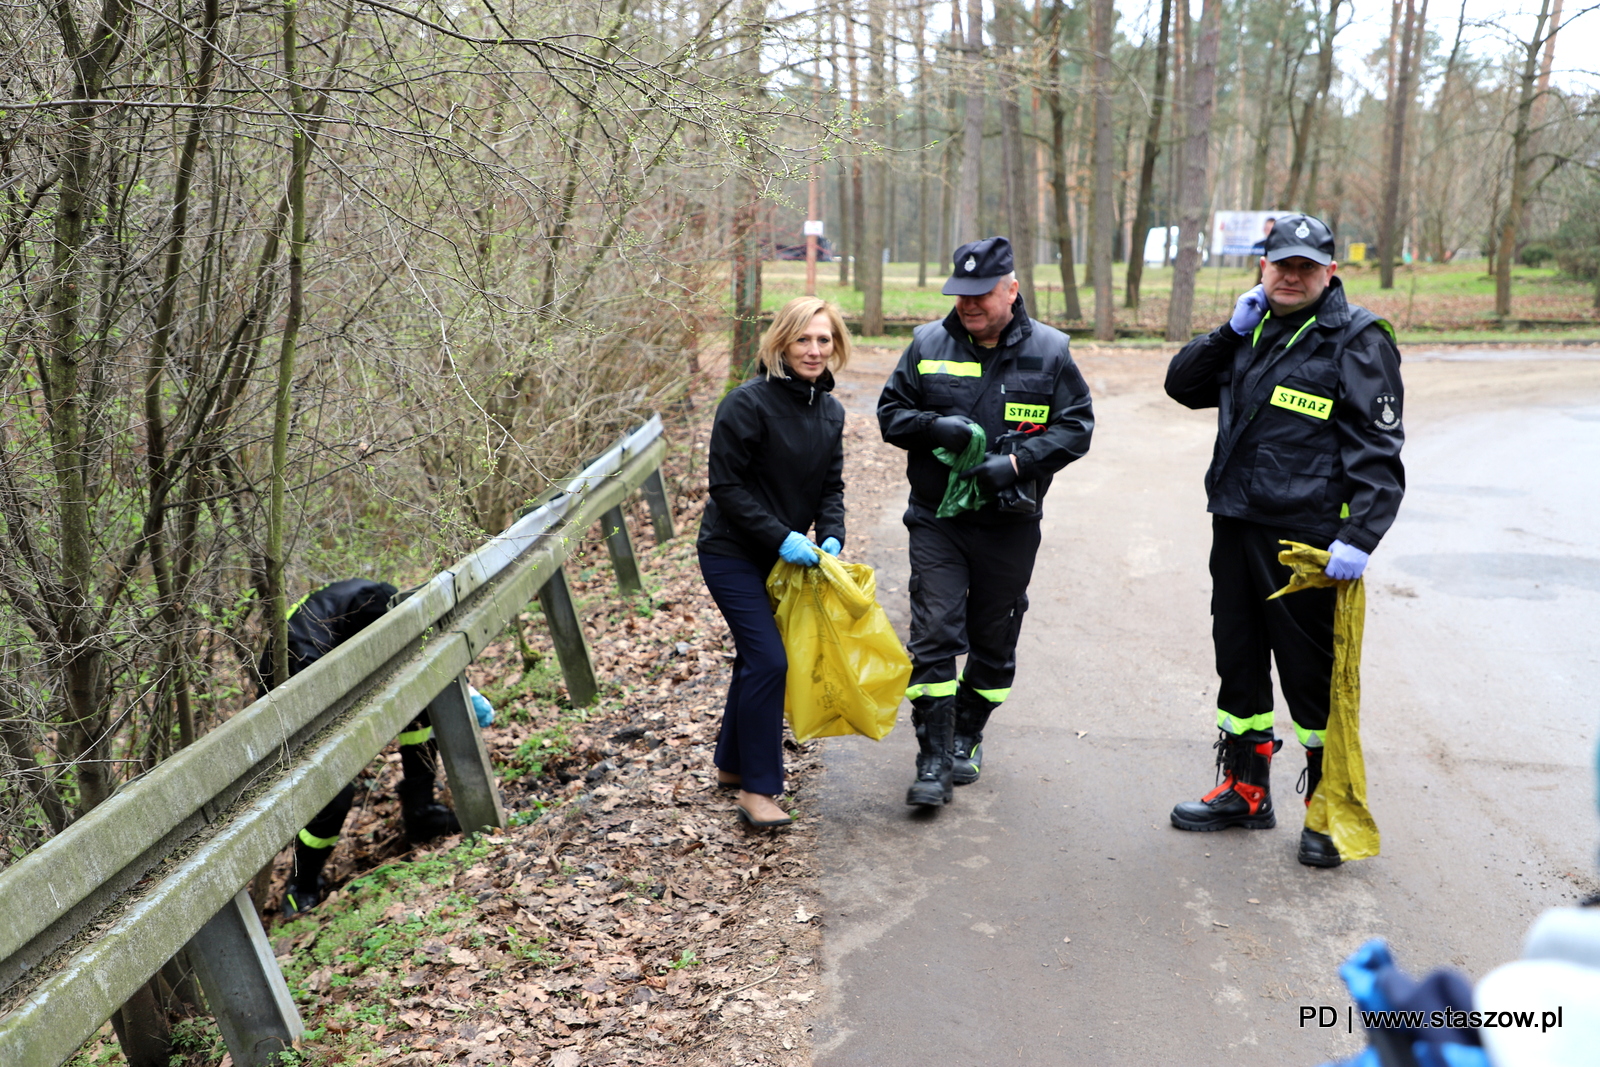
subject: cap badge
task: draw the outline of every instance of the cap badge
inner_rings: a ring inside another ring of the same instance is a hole
[[[969,256],[963,265],[963,269],[969,273],[976,269],[977,263],[975,256]]]
[[[1296,238],[1304,239],[1308,237],[1310,232],[1308,224],[1303,221],[1295,231]]]

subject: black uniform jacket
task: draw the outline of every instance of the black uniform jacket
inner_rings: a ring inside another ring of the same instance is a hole
[[[777,562],[779,546],[791,531],[805,532],[814,525],[817,544],[831,536],[845,543],[842,433],[845,409],[830,393],[835,381],[826,369],[814,385],[796,377],[775,378],[759,375],[727,393],[717,409],[709,447],[709,495],[696,546],[707,554],[743,558],[765,570]]]
[[[1209,512],[1342,540],[1366,552],[1373,551],[1394,520],[1404,493],[1402,399],[1399,352],[1383,322],[1367,310],[1347,304],[1341,281],[1335,276],[1318,304],[1284,320],[1267,319],[1252,337],[1242,337],[1226,324],[1185,346],[1170,362],[1165,389],[1172,398],[1190,408],[1219,407],[1218,438],[1206,482]]]
[[[963,415],[983,426],[992,453],[1001,447],[999,439],[1008,432],[1032,431],[1014,447],[1021,482],[1035,482],[1035,498],[1041,505],[1054,473],[1088,452],[1094,424],[1090,393],[1069,352],[1069,337],[1050,326],[1030,320],[1020,295],[1013,305],[1013,319],[994,349],[974,344],[954,310],[944,320],[919,326],[883,390],[876,410],[884,440],[908,451],[907,470],[912,502],[936,510],[945,493],[951,469],[936,458],[927,427],[940,416]],[[958,518],[982,522],[1037,521],[1040,515],[1001,513],[993,500],[981,510]]]
[[[386,613],[391,599],[397,592],[396,586],[364,579],[347,579],[324,587],[307,596],[293,610],[288,621],[289,675],[294,676]],[[259,671],[265,687],[258,691],[258,697],[277,683],[273,679],[273,647],[270,638],[259,662]]]

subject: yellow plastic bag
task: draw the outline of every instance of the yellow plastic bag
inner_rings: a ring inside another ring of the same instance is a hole
[[[1365,599],[1363,580],[1343,581],[1331,578],[1324,573],[1331,554],[1299,542],[1279,541],[1289,548],[1279,553],[1279,561],[1292,569],[1291,582],[1269,599],[1308,588],[1336,586],[1333,676],[1330,691],[1330,712],[1326,730],[1322,778],[1309,806],[1305,826],[1331,837],[1343,861],[1373,857],[1379,854],[1380,834],[1366,803],[1366,777],[1360,739],[1360,661],[1364,627]]]
[[[812,568],[778,561],[765,583],[789,661],[786,685],[785,714],[796,739],[857,733],[879,741],[891,731],[911,673],[910,659],[875,597],[876,581],[873,569],[863,564],[846,563],[819,551],[820,562]]]

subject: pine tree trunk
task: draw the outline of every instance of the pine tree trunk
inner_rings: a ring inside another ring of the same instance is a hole
[[[955,231],[950,244],[957,245],[981,238],[979,220],[980,172],[982,153],[983,120],[985,103],[982,58],[982,13],[981,0],[968,0],[966,53],[967,89],[962,154],[961,176],[956,200]]]
[[[1115,13],[1113,0],[1095,0],[1093,11],[1094,89],[1093,196],[1091,252],[1095,294],[1095,337],[1108,342],[1115,338],[1115,312],[1112,282],[1112,258],[1115,221],[1113,209],[1114,138],[1112,108],[1113,74],[1110,54]]]
[[[1125,284],[1124,307],[1131,309],[1139,308],[1144,260],[1144,247],[1146,235],[1151,226],[1154,189],[1154,173],[1160,151],[1160,134],[1167,86],[1168,28],[1171,18],[1172,0],[1162,0],[1162,10],[1157,49],[1151,113],[1147,122],[1134,219],[1131,233]]]
[[[1198,43],[1189,82],[1186,126],[1188,133],[1184,150],[1180,232],[1166,334],[1168,341],[1187,341],[1191,338],[1194,289],[1201,262],[1201,254],[1198,247],[1206,208],[1209,159],[1209,135],[1220,26],[1220,0],[1204,0]]]
[[[1064,0],[1053,0],[1049,33],[1052,54],[1053,76],[1049,84],[1048,101],[1052,118],[1051,153],[1051,178],[1054,206],[1054,221],[1063,293],[1063,318],[1068,321],[1079,321],[1082,317],[1075,274],[1074,252],[1069,211],[1069,181],[1066,160],[1065,110],[1061,93],[1063,34],[1065,30]]]

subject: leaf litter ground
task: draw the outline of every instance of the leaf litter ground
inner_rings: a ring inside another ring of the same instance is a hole
[[[571,708],[536,607],[468,669],[472,679],[497,707],[497,722],[484,732],[514,825],[467,842],[452,836],[419,848],[406,845],[394,796],[401,769],[393,746],[362,774],[356,804],[327,871],[335,891],[314,911],[285,923],[269,917],[268,933],[310,1033],[296,1054],[296,1064],[564,1066],[621,1064],[810,1064],[810,1011],[821,989],[815,821],[807,819],[807,795],[821,776],[814,745],[786,741],[787,797],[797,825],[780,833],[749,830],[736,821],[732,793],[716,789],[712,759],[733,653],[732,640],[699,575],[693,542],[704,501],[703,458],[710,410],[678,432],[665,471],[676,507],[677,538],[656,546],[641,504],[629,518],[649,592],[634,598],[618,594],[602,541],[587,542],[567,565],[604,693],[590,709]],[[200,1018],[180,1024],[179,1063],[230,1065],[213,1025]],[[108,1025],[77,1059],[82,1064],[123,1062]],[[291,852],[276,863],[267,905],[280,901]]]

